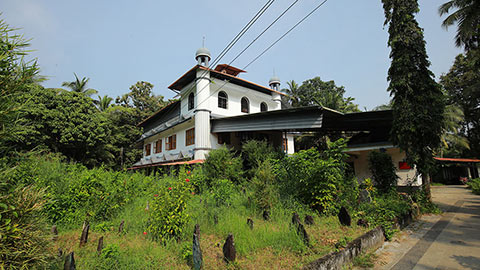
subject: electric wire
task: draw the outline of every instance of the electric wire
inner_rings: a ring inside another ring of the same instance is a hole
[[[268,0],[265,4],[254,16],[242,29],[232,40],[212,62],[211,65],[213,66],[217,64],[226,54],[251,27],[266,11],[275,1],[276,0]],[[200,79],[204,78],[208,71],[210,70],[205,70],[200,76],[198,79]],[[190,88],[185,91],[185,92],[189,92],[191,90],[196,86],[194,85],[193,84]],[[197,92],[197,95],[207,87],[205,86]],[[188,102],[185,105],[180,108],[182,109],[186,106],[188,106]]]
[[[287,12],[300,0],[296,0],[275,19],[270,25],[263,30],[260,34],[237,55],[229,64],[229,65],[232,63],[240,56],[254,43],[267,31]]]
[[[286,9],[271,23],[253,40],[238,54],[227,64],[230,65],[237,59],[252,45],[267,31],[282,17],[300,0],[296,0]],[[210,97],[212,96],[222,89],[223,87],[226,83],[224,83],[219,89],[208,96]],[[199,91],[198,91],[197,95],[204,89],[207,87],[205,86]],[[203,103],[205,101],[201,101],[197,106]],[[184,108],[184,106],[189,105],[187,104],[181,107]],[[216,65],[212,63],[212,66]],[[192,89],[188,89],[189,92]],[[193,90],[193,85],[192,88]]]
[[[325,0],[318,5],[309,13],[298,22],[291,28],[279,38],[268,47],[261,53],[245,66],[243,69],[245,69],[253,63],[259,58],[263,55],[276,44],[293,30],[304,21],[312,14],[327,2],[329,0]]]
[[[244,70],[253,63],[257,60],[276,44],[287,35],[297,27],[322,6],[329,0],[324,0],[318,5],[310,12],[294,25],[286,32],[281,36],[261,53],[250,62],[243,68]],[[224,83],[224,84],[211,94],[210,93],[209,98],[221,90],[229,81],[227,79]],[[296,1],[282,13],[282,15],[291,8],[292,5],[293,5],[298,1]],[[197,106],[198,106],[207,100],[209,99],[207,97],[207,99],[197,104]],[[204,86],[199,92],[200,92],[207,87],[205,86]],[[273,22],[276,22],[279,18],[278,16],[277,19]],[[270,24],[267,28],[268,31],[268,29],[271,25]],[[232,60],[230,63],[234,62]],[[263,33],[262,31],[261,36]]]

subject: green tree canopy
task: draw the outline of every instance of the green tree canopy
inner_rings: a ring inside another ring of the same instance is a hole
[[[470,145],[470,151],[466,151],[465,154],[474,157],[480,157],[480,69],[480,50],[472,50],[465,54],[461,54],[457,56],[453,65],[447,74],[441,76],[440,81],[447,94],[449,104],[457,104],[463,112],[464,116],[464,120],[460,122],[461,126],[461,133],[467,137]]]
[[[44,88],[37,84],[30,84],[21,95],[16,96],[15,100],[17,104],[26,104],[22,107],[23,117],[18,120],[18,128],[9,144],[13,145],[17,150],[30,150],[37,147],[45,148],[51,151],[60,153],[73,160],[92,166],[111,161],[113,157],[111,153],[112,147],[109,142],[111,134],[111,127],[106,116],[100,113],[92,102],[90,98],[81,93],[56,89]]]
[[[135,143],[142,133],[142,129],[136,126],[138,116],[137,111],[133,108],[129,108],[122,106],[111,106],[104,112],[110,123],[111,135],[110,140],[110,144],[114,147],[112,152],[116,158],[115,163],[116,167],[121,167],[130,166],[141,158],[142,150],[143,149],[135,148]]]
[[[290,97],[290,104],[295,107],[308,106],[316,105],[336,110],[342,112],[359,112],[358,105],[353,103],[354,98],[350,97],[344,97],[345,93],[345,90],[343,86],[336,86],[334,81],[322,81],[320,77],[315,77],[315,78],[304,81],[300,87],[293,80],[287,83],[289,88],[284,90]]]
[[[164,97],[160,95],[154,95],[152,91],[154,85],[148,82],[140,81],[130,87],[130,92],[120,97],[116,97],[116,103],[122,106],[136,109],[138,113],[138,118],[137,123],[146,118],[150,116],[157,111],[163,107],[168,103],[163,100]]]
[[[393,120],[391,134],[392,142],[397,145],[406,152],[408,163],[417,165],[417,169],[426,177],[432,168],[433,162],[432,151],[440,145],[440,138],[442,133],[444,117],[444,97],[440,87],[433,79],[433,74],[429,69],[429,63],[422,31],[415,18],[415,14],[419,11],[417,0],[406,1],[402,0],[382,0],[386,19],[384,24],[389,26],[389,37],[388,44],[391,49],[391,65],[388,72],[388,79],[390,83],[388,89],[392,97],[393,109]],[[425,177],[423,184],[429,184]]]

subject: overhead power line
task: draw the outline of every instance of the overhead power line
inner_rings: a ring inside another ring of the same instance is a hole
[[[254,43],[267,31],[282,17],[300,0],[296,0],[286,9],[269,25],[251,42],[238,54],[236,55],[234,59],[230,61],[228,65],[230,65],[239,57]],[[227,81],[218,89],[213,93],[210,94],[209,97],[213,96],[213,95],[225,86]],[[206,86],[204,86],[197,94],[201,92],[202,90],[206,88]],[[203,101],[199,103],[198,102],[197,106],[201,104],[206,101]],[[214,66],[213,63],[212,66]],[[184,105],[185,106],[188,104]]]
[[[232,40],[222,51],[217,58],[212,61],[211,66],[213,66],[217,64],[226,54],[251,27],[266,11],[275,1],[276,0],[268,0],[265,4],[254,16],[242,29]],[[207,74],[208,70],[206,70],[201,74],[200,78],[204,77]],[[187,92],[191,90],[196,86],[192,85],[187,91]],[[198,91],[197,94],[204,90],[207,87],[204,87]],[[185,104],[184,107],[188,105],[189,104]],[[183,107],[180,108],[183,109]]]
[[[260,33],[251,43],[247,45],[247,47],[242,50],[229,64],[229,65],[232,63],[240,56],[254,43],[268,30],[287,12],[300,0],[296,0],[276,18],[273,22]]]
[[[291,28],[285,33],[262,52],[243,68],[244,69],[245,69],[253,63],[259,58],[263,55],[269,50],[282,39],[292,31],[299,25],[304,21],[324,4],[329,0],[325,0],[318,5],[309,13],[298,22]]]
[[[293,26],[285,33],[256,57],[247,65],[242,69],[245,69],[253,63],[264,54],[277,43],[292,31],[322,6],[329,0],[324,0],[305,16]],[[246,49],[243,50],[240,54],[241,54],[266,31],[284,14],[298,1],[295,1],[292,5],[287,8],[281,15],[274,20],[274,22],[270,25],[252,42],[248,45]],[[209,95],[209,97],[220,91],[228,82],[228,80],[226,80],[215,92]],[[232,60],[230,64],[237,58],[238,58],[238,54],[237,57]],[[206,88],[206,86],[205,85],[200,91]],[[202,104],[202,102],[198,104],[197,105]]]

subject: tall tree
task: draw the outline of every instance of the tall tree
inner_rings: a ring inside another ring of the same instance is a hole
[[[358,106],[359,105],[353,104],[354,98],[350,97],[344,97],[345,93],[345,90],[343,86],[336,86],[333,80],[324,82],[320,77],[315,77],[315,78],[304,81],[300,87],[293,81],[286,83],[289,85],[289,89],[285,89],[285,92],[290,95],[291,105],[295,107],[318,105],[319,106],[325,107],[343,112],[354,112],[359,111]]]
[[[80,80],[74,72],[75,78],[75,80],[70,82],[64,82],[63,81],[62,86],[70,88],[71,91],[79,93],[82,93],[89,97],[94,94],[96,94],[99,92],[96,90],[91,88],[87,88],[87,83],[88,85],[89,78],[84,77]]]
[[[429,69],[430,63],[426,52],[423,31],[419,26],[414,15],[419,11],[418,0],[382,0],[386,19],[384,24],[389,26],[389,36],[388,45],[391,49],[391,65],[388,71],[389,91],[392,97],[393,119],[391,134],[392,142],[397,145],[406,152],[407,160],[410,164],[415,164],[418,170],[422,174],[424,187],[429,197],[430,191],[428,175],[433,167],[433,149],[437,148],[440,144],[444,118],[444,97],[440,87],[433,78],[433,74]]]
[[[457,56],[453,65],[447,74],[441,76],[440,81],[447,94],[449,104],[456,104],[460,107],[464,114],[464,120],[460,122],[462,126],[461,131],[468,139],[470,146],[470,150],[463,153],[472,157],[480,157],[480,69],[480,50],[471,50],[465,54],[461,54]]]
[[[442,25],[446,28],[458,23],[458,27],[456,37],[456,46],[460,47],[464,46],[467,51],[471,49],[478,48],[480,40],[480,0],[452,0],[445,3],[439,7],[439,12],[440,16],[450,13],[450,11],[455,10],[443,21]]]
[[[148,82],[140,81],[130,87],[130,92],[120,97],[116,97],[116,103],[125,107],[134,108],[138,111],[138,122],[150,116],[155,112],[166,105],[168,103],[163,100],[163,96],[159,95],[154,95],[152,90],[154,85]]]
[[[113,148],[112,152],[115,156],[115,167],[120,168],[131,165],[140,159],[142,154],[142,149],[135,148],[135,141],[139,138],[142,133],[142,129],[136,126],[138,119],[138,113],[136,109],[116,105],[118,106],[111,106],[104,112],[110,122],[110,127],[111,135],[109,139]]]
[[[288,96],[287,98],[289,102],[292,107],[299,107],[300,105],[300,97],[297,95],[299,94],[298,91],[299,85],[293,80],[289,81],[287,81],[287,84],[288,88],[284,89],[284,91]]]
[[[61,153],[70,159],[77,161],[89,166],[95,166],[104,163],[111,163],[113,158],[111,141],[111,127],[107,117],[96,108],[89,97],[77,92],[44,88],[37,84],[31,84],[20,94],[15,96],[16,104],[25,104],[22,109],[23,115],[18,120],[18,128],[7,144],[13,146],[17,150],[30,150],[38,147]]]
[[[16,29],[11,28],[4,20],[0,19],[0,157],[5,155],[12,149],[6,142],[14,138],[14,133],[18,130],[17,120],[20,116],[23,105],[14,102],[14,97],[22,92],[24,88],[31,84],[35,84],[42,79],[37,75],[39,70],[36,61],[29,62],[25,62],[23,57],[27,54],[26,50],[30,44],[20,35],[14,33]]]
[[[464,115],[462,110],[460,106],[456,104],[450,104],[445,107],[444,116],[445,120],[441,139],[442,145],[440,148],[440,156],[459,157],[462,155],[463,150],[467,150],[470,149],[469,142],[467,138],[461,133],[462,122],[464,122]]]

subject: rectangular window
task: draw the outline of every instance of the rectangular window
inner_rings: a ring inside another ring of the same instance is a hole
[[[185,144],[186,146],[194,144],[195,140],[195,135],[194,128],[191,129],[187,130],[186,131],[186,140]]]
[[[166,146],[166,150],[172,150],[176,149],[176,134],[173,135],[168,137],[167,139]]]
[[[151,153],[151,144],[149,143],[145,145],[145,156],[149,156]]]
[[[161,153],[162,151],[162,140],[160,139],[156,141],[155,146],[155,153]]]

